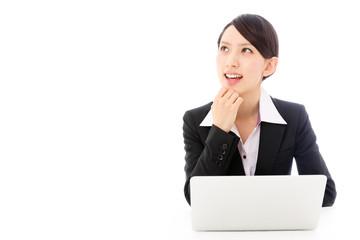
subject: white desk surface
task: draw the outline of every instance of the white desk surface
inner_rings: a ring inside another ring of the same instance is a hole
[[[183,212],[177,211],[177,214],[174,214],[172,218],[168,219],[167,231],[168,239],[205,239],[203,240],[218,239],[224,240],[233,239],[243,239],[250,240],[254,239],[279,240],[284,239],[288,240],[301,239],[341,239],[345,237],[347,239],[359,239],[360,235],[358,229],[360,226],[357,218],[359,211],[357,211],[357,215],[350,209],[353,209],[340,206],[335,206],[328,208],[323,208],[321,213],[319,225],[315,230],[307,231],[240,231],[218,232],[201,232],[193,231],[191,227],[191,210]]]
[[[221,240],[242,239],[287,240],[306,239],[337,240],[360,239],[359,223],[360,209],[360,199],[355,182],[349,179],[348,184],[343,184],[339,180],[339,188],[338,197],[333,207],[322,208],[319,225],[314,231],[265,231],[201,232],[192,231],[191,220],[191,209],[185,199],[180,187],[175,188],[173,183],[164,182],[160,177],[157,182],[149,177],[147,181],[133,181],[118,188],[119,180],[102,176],[104,180],[91,176],[87,179],[86,185],[73,184],[73,180],[63,184],[64,177],[58,181],[63,185],[55,185],[53,181],[49,183],[40,178],[36,182],[32,181],[28,182],[24,181],[10,185],[0,184],[0,227],[0,239],[8,240],[13,239],[61,240],[98,239],[114,240],[123,239],[130,240],[135,239],[178,240],[208,240],[217,239]],[[114,176],[120,176],[114,169]]]
[[[242,231],[220,232],[197,232],[192,230],[191,221],[191,210],[181,192],[176,189],[164,186],[161,197],[151,187],[133,188],[125,189],[128,194],[133,196],[129,197],[116,191],[112,192],[105,189],[97,195],[81,195],[86,197],[59,198],[56,203],[55,198],[46,199],[38,202],[47,196],[44,195],[34,201],[28,198],[20,203],[15,200],[5,202],[3,197],[0,201],[0,239],[104,239],[108,240],[123,239],[130,240],[135,239],[178,240],[216,240],[229,240],[236,239],[257,240],[261,239],[268,240],[305,240],[319,239],[324,240],[360,239],[359,222],[358,218],[360,213],[359,200],[355,193],[345,198],[340,197],[332,208],[322,208],[319,225],[315,230],[307,231]]]

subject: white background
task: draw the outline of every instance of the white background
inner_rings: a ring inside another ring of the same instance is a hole
[[[358,96],[360,42],[358,4],[354,1],[187,1],[63,1],[0,1],[0,239],[169,239],[182,238],[176,224],[185,224],[180,228],[190,231],[190,209],[183,196],[184,172],[184,156],[182,132],[182,118],[185,111],[211,102],[219,87],[215,65],[218,37],[224,26],[240,13],[257,13],[268,19],[276,29],[280,40],[280,62],[276,73],[262,84],[273,97],[304,104],[309,114],[322,154],[337,185],[338,197],[335,206],[337,212],[349,212],[348,216],[358,216],[359,149]],[[207,240],[217,235],[201,235]]]

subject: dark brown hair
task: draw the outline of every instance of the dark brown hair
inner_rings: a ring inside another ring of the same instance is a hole
[[[278,38],[275,30],[271,24],[264,18],[258,15],[250,14],[244,14],[238,16],[225,26],[223,30],[218,39],[218,47],[219,47],[222,36],[225,31],[229,26],[233,25],[241,35],[251,43],[259,52],[265,59],[269,59],[273,57],[278,57],[279,53],[279,47]],[[263,80],[268,77],[263,76]]]

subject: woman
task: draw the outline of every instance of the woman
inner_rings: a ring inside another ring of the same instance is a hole
[[[309,118],[303,105],[284,101],[270,97],[261,86],[262,81],[274,73],[278,63],[278,42],[277,35],[273,27],[266,19],[257,15],[245,14],[237,17],[225,27],[218,40],[217,70],[219,79],[222,86],[213,102],[198,108],[186,112],[184,116],[183,133],[186,153],[185,157],[186,163],[185,167],[186,179],[184,191],[186,199],[190,205],[190,187],[189,183],[192,176],[213,175],[290,175],[292,166],[293,158],[295,158],[299,174],[322,174],[327,176],[327,183],[322,206],[332,206],[336,197],[336,190],[334,182],[319,151],[316,141],[316,137],[310,123]]]

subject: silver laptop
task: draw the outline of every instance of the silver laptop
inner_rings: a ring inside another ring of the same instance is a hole
[[[326,176],[322,175],[302,175],[298,176],[206,176],[192,177],[190,181],[192,224],[194,230],[203,231],[251,230],[298,230],[313,229],[317,227],[326,185]]]

